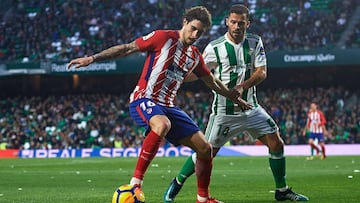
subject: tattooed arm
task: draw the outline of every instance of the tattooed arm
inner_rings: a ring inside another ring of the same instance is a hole
[[[135,41],[132,42],[127,44],[117,45],[109,48],[93,55],[88,57],[77,58],[70,61],[70,62],[67,66],[68,70],[73,65],[75,65],[75,68],[78,68],[86,66],[94,62],[112,59],[123,57],[136,52],[139,51],[139,48]]]

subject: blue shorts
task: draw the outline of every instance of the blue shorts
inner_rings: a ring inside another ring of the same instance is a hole
[[[324,142],[324,140],[323,133],[311,133],[310,131],[309,137],[310,139],[314,139],[312,140],[318,139],[318,142]]]
[[[148,123],[151,118],[156,115],[163,115],[167,116],[171,123],[171,128],[165,138],[171,143],[176,146],[180,145],[179,140],[192,135],[200,130],[193,120],[183,111],[177,107],[167,107],[160,105],[156,104],[153,100],[146,98],[142,98],[137,100],[130,103],[129,108],[130,114],[134,121],[140,126],[145,127],[149,131],[149,127]]]

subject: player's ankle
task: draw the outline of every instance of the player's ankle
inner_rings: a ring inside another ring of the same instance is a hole
[[[209,197],[203,197],[198,194],[197,196],[197,200],[200,202],[206,202],[208,198]]]

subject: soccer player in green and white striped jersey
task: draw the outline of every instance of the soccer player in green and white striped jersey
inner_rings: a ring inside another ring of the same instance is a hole
[[[288,186],[285,179],[285,171],[284,143],[279,134],[279,128],[271,117],[258,103],[256,95],[256,86],[266,78],[267,74],[267,70],[266,57],[263,44],[260,36],[245,32],[250,25],[249,16],[249,10],[243,5],[237,4],[232,6],[226,19],[226,23],[228,30],[224,35],[213,41],[208,44],[203,54],[205,62],[209,68],[213,70],[215,76],[221,80],[229,89],[233,89],[233,93],[239,95],[253,107],[248,110],[234,103],[230,100],[218,94],[214,93],[214,100],[212,106],[212,110],[206,130],[205,135],[207,139],[213,146],[213,155],[215,155],[223,145],[233,137],[240,134],[245,131],[249,132],[252,137],[259,140],[269,148],[269,162],[276,186],[275,199],[279,201],[287,200],[298,201],[309,201],[306,196],[293,192]],[[195,169],[194,161],[195,159],[195,154],[187,159],[179,173],[174,179],[164,194],[164,203],[174,202],[174,199],[180,190],[186,179],[194,173]],[[194,76],[188,80],[196,79]]]
[[[255,84],[259,83],[266,78],[266,57],[261,38],[256,35],[245,33],[239,30],[228,32],[224,35],[208,44],[203,55],[205,61],[210,68],[214,70],[214,75],[220,79],[229,89],[234,88],[237,84],[242,84],[246,81],[248,87],[242,93],[242,98],[252,105],[254,107],[258,107],[258,104],[256,96],[256,89],[255,85],[250,85],[249,83]],[[215,93],[215,97],[213,102],[212,109],[213,114],[228,115],[236,115],[245,113],[240,108],[228,99],[220,95]],[[244,36],[242,41],[235,41],[237,35]],[[250,76],[256,74],[252,78],[253,82],[248,81]]]

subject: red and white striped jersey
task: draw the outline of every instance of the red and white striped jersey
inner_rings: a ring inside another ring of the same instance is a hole
[[[326,121],[326,120],[323,114],[320,110],[315,110],[317,111],[310,111],[308,112],[307,127],[311,133],[323,133],[323,126],[325,125]]]
[[[205,76],[210,74],[210,72],[206,66],[199,50],[194,46],[184,46],[182,42],[179,39],[179,33],[175,30],[156,30],[146,36],[141,37],[135,40],[140,50],[147,53],[147,55],[141,75],[137,85],[129,98],[131,102],[140,98],[147,98],[151,99],[159,104],[170,107],[174,106],[175,98],[178,90],[186,77],[192,72],[199,77]]]

